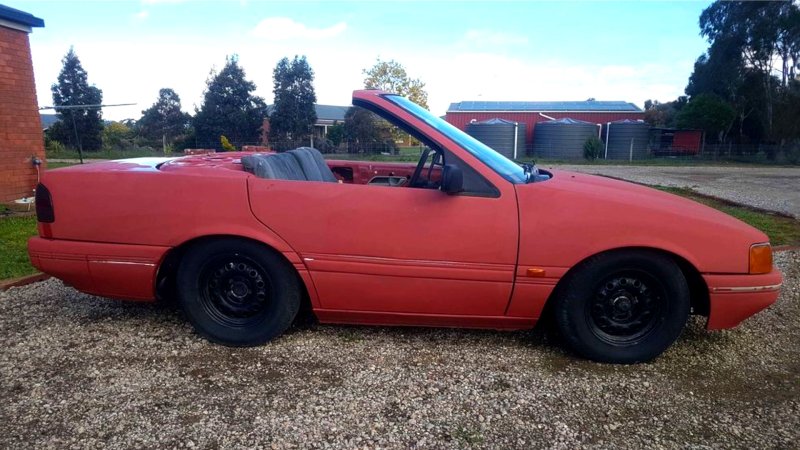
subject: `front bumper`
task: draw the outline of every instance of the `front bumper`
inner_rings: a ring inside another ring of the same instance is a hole
[[[779,295],[779,290],[782,283],[782,273],[774,266],[772,271],[766,274],[752,275],[747,274],[735,275],[708,274],[703,276],[709,289],[709,315],[706,328],[712,330],[731,328],[736,326],[745,319],[768,307],[774,303]]]

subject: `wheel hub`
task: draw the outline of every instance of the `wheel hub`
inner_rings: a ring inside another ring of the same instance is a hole
[[[211,314],[221,322],[228,324],[234,324],[243,323],[258,316],[265,310],[268,303],[269,285],[269,280],[266,274],[260,266],[251,260],[240,256],[230,256],[209,263],[201,280],[205,285],[204,305]]]
[[[605,340],[614,343],[633,343],[653,329],[661,305],[662,295],[658,281],[642,274],[626,273],[620,273],[609,277],[596,288],[594,298],[587,309],[587,317],[594,333]]]

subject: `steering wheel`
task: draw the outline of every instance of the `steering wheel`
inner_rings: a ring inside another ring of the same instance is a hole
[[[412,176],[409,181],[409,187],[420,187],[419,183],[421,174],[425,164],[430,154],[431,150],[430,148],[426,148],[423,152],[417,165]]]

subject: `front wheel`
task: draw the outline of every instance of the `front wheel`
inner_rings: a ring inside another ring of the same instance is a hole
[[[680,269],[672,259],[659,253],[643,250],[634,250],[603,254],[590,258],[569,275],[562,293],[556,298],[555,311],[557,327],[569,346],[582,355],[594,361],[625,364],[649,361],[663,353],[679,336],[687,321],[690,307],[690,299],[688,285]]]
[[[298,280],[291,266],[272,250],[258,244],[234,239],[219,239],[191,247],[184,256],[178,269],[177,280],[178,297],[183,310],[197,332],[213,342],[231,346],[253,346],[269,341],[283,332],[290,326],[298,311],[300,303],[300,293]]]

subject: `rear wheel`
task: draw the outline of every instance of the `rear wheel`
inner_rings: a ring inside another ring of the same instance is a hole
[[[596,256],[583,263],[566,281],[567,285],[555,302],[556,321],[560,333],[576,352],[595,361],[615,363],[634,363],[652,360],[669,347],[679,336],[687,321],[690,307],[690,299],[688,285],[680,269],[672,259],[659,253],[645,250],[612,252]]]
[[[179,301],[187,317],[199,334],[214,342],[231,346],[251,346],[264,343],[284,332],[291,324],[297,314],[300,303],[300,292],[298,280],[291,266],[277,254],[264,246],[236,239],[220,239],[192,247],[185,254],[178,269],[177,284]]]

